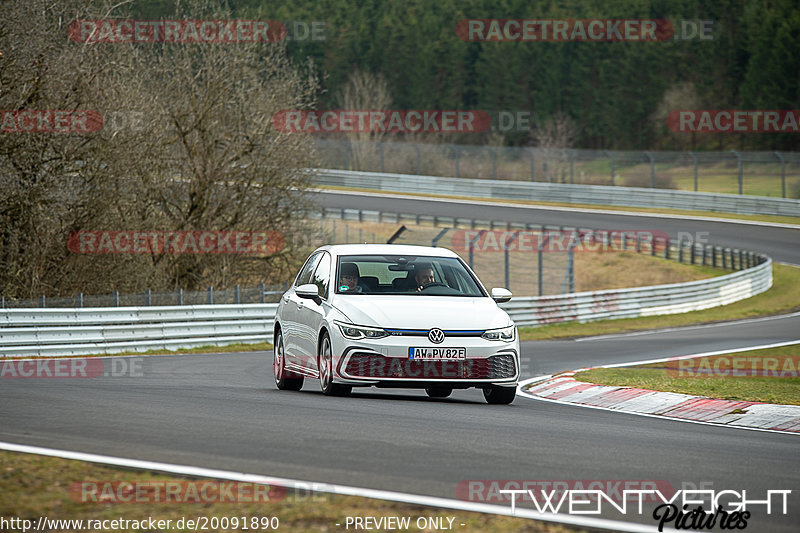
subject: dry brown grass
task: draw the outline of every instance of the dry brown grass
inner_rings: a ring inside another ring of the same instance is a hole
[[[723,270],[691,266],[632,252],[575,253],[575,292],[666,284],[707,278],[725,273]],[[403,224],[348,221],[328,219],[321,222],[330,243],[385,242]],[[533,296],[538,294],[538,253],[529,251],[515,251],[509,253],[509,289],[517,296]],[[505,287],[505,260],[503,252],[488,251],[473,253],[473,269],[487,288]],[[543,253],[543,294],[558,294],[567,290],[564,281],[569,256],[563,252]],[[401,244],[430,245],[443,228],[405,223],[406,229],[395,242]],[[455,251],[468,263],[468,252],[457,249],[453,246],[454,229],[443,236],[438,245]]]

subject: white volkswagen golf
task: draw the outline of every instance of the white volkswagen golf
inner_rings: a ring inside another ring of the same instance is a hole
[[[446,398],[456,388],[480,387],[488,404],[509,404],[514,400],[520,365],[520,348],[515,324],[497,304],[510,300],[511,292],[498,287],[489,294],[469,267],[452,251],[442,248],[400,245],[325,245],[312,253],[301,269],[292,286],[281,298],[275,319],[273,370],[277,387],[282,390],[300,390],[305,378],[317,379],[325,395],[345,395],[360,386],[424,388],[430,397]]]

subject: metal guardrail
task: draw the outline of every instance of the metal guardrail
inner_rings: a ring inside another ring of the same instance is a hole
[[[4,309],[0,312],[0,357],[18,356],[61,356],[116,353],[128,351],[144,351],[158,349],[177,349],[211,345],[223,346],[227,344],[272,342],[272,325],[278,304],[241,304],[237,305],[210,305],[108,308]]]
[[[516,298],[502,306],[519,326],[531,326],[573,321],[583,322],[606,319],[630,318],[682,313],[724,305],[762,293],[772,287],[772,260],[764,256],[759,256],[763,262],[755,267],[706,280],[656,286],[587,292],[528,298]]]
[[[0,315],[0,357],[19,356],[32,357],[101,354],[158,349],[173,349],[236,343],[270,342],[277,304],[209,305],[207,306],[47,309],[4,309]],[[724,305],[764,292],[772,286],[772,260],[759,254],[757,266],[711,279],[676,284],[515,299],[502,306],[519,326],[536,325],[570,321],[584,321],[614,318],[624,318],[679,313]]]
[[[361,188],[387,191],[416,193],[549,202],[678,209],[746,214],[778,215],[800,217],[800,200],[779,198],[630,187],[614,187],[594,185],[583,185],[459,178],[323,169],[317,169],[316,174],[316,185]]]

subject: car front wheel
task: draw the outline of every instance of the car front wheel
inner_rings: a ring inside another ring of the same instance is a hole
[[[294,374],[286,370],[285,363],[285,355],[283,338],[280,330],[277,335],[276,342],[274,347],[273,370],[276,385],[279,390],[290,390],[299,391],[303,384],[304,379],[302,376],[296,377],[290,377]]]
[[[484,397],[488,404],[502,404],[504,405],[511,404],[515,398],[516,394],[516,387],[505,387],[493,385],[483,389]]]
[[[318,359],[318,363],[320,386],[323,393],[328,396],[345,396],[350,394],[352,387],[333,383],[333,371],[332,350],[329,335],[323,334],[319,350]]]

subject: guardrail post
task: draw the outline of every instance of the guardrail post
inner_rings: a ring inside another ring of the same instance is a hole
[[[641,253],[641,234],[637,232],[636,237],[636,248],[635,246],[636,253]]]
[[[738,194],[741,195],[743,194],[743,172],[742,159],[739,153],[734,150],[730,150],[737,158],[738,164],[737,162],[738,174]]]
[[[180,288],[178,290],[178,296],[179,304],[177,304],[181,306],[184,305],[183,290],[184,289]]]
[[[237,283],[234,288],[234,304],[240,304],[240,287]]]
[[[79,308],[83,308],[83,295],[82,293],[78,293],[77,298],[77,307]]]
[[[743,256],[744,258],[743,250],[740,249],[738,252],[739,260],[739,270],[741,270],[744,268],[743,265]]]
[[[725,269],[727,268],[726,255],[726,249],[722,247],[721,252],[722,264],[722,268]]]
[[[497,167],[497,154],[495,149],[491,147],[487,147],[491,155],[492,163],[492,179],[497,179],[497,173],[496,175]]]
[[[665,251],[664,258],[668,260],[670,259],[670,247],[671,243],[669,237],[665,238]]]
[[[717,255],[719,247],[717,246],[713,246],[712,249],[712,267],[716,268],[717,266]]]
[[[460,179],[460,151],[459,151],[457,146],[452,144],[451,145],[455,154],[455,159],[456,177]]]
[[[574,184],[573,174],[574,166],[574,153],[573,149],[568,151],[569,156],[570,172],[570,184]]]
[[[120,303],[119,302],[119,292],[117,291],[113,291],[112,295],[113,303],[114,307],[119,307]]]
[[[259,300],[261,304],[265,303],[265,293],[264,295],[265,289],[264,284],[263,282],[259,284],[259,289],[260,298]]]
[[[150,289],[146,289],[145,294],[145,305],[147,306],[151,306],[151,291]]]
[[[3,296],[1,297],[0,298],[0,308],[5,308],[5,297]]]
[[[690,242],[690,264],[693,265],[695,264],[696,249],[696,245],[694,242]]]
[[[506,239],[504,247],[504,275],[505,283],[504,287],[509,290],[510,282],[510,267],[509,246],[512,242],[518,238],[520,231],[516,231],[512,236]]]
[[[782,196],[784,198],[786,198],[786,193],[785,170],[785,161],[783,157],[779,152],[775,151],[774,153],[781,163],[781,174]]]
[[[207,304],[211,305],[212,303],[213,305],[213,287],[209,286],[207,290]]]
[[[614,180],[614,160],[613,156],[609,150],[604,150],[605,154],[609,157],[610,161],[610,169],[611,185],[613,186],[615,185]]]
[[[681,263],[683,262],[683,244],[682,240],[679,239],[677,247],[678,247],[678,262]]]
[[[46,301],[45,299],[45,295],[40,295],[39,302],[39,307],[41,308],[45,308]]]
[[[650,163],[650,178],[651,188],[655,188],[654,162],[654,158],[651,152],[647,151],[643,153],[645,153],[649,159]]]
[[[543,249],[549,239],[549,234],[545,234],[544,228],[542,228],[542,233],[544,237],[538,247],[538,255],[537,259],[538,263],[537,273],[538,277],[538,295],[541,296],[543,295]]]
[[[528,148],[527,150],[530,155],[530,181],[533,182],[535,181],[534,176],[535,176],[534,167],[535,169],[535,164],[534,153],[532,148]]]
[[[698,165],[696,156],[692,151],[688,151],[689,155],[691,156],[693,160],[694,174],[694,191],[697,192],[698,190]]]

